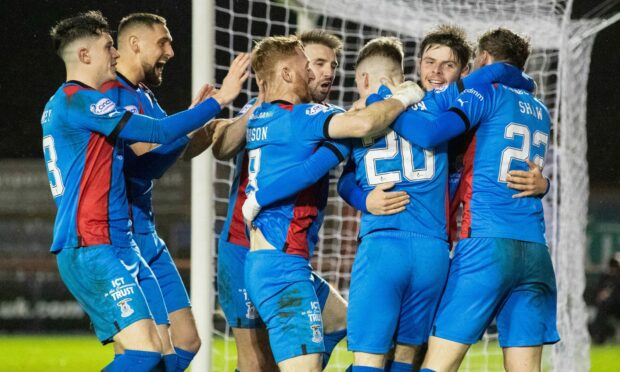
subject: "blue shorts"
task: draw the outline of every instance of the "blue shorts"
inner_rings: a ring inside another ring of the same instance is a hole
[[[348,339],[348,347],[349,351],[382,354],[390,350],[394,336],[399,344],[420,345],[427,342],[433,320],[447,277],[449,262],[449,247],[447,242],[440,239],[425,237],[415,233],[385,230],[372,233],[363,238],[358,248],[352,270],[347,319]]]
[[[134,239],[138,246],[141,254],[152,270],[158,282],[164,300],[167,313],[171,313],[180,309],[191,307],[191,303],[187,291],[180,275],[165,243],[161,238],[159,238],[156,232],[143,234],[139,233],[134,234]],[[150,294],[145,293],[148,299]]]
[[[230,326],[236,328],[266,328],[248,295],[244,274],[246,256],[250,250],[245,247],[220,240],[218,244],[217,273],[217,279],[218,299],[227,320]],[[329,284],[317,274],[312,271],[312,281],[320,304],[321,310],[323,309],[330,291]]]
[[[271,348],[276,362],[307,354],[324,352],[323,329],[321,314],[321,306],[315,290],[315,282],[308,260],[300,256],[288,254],[275,250],[259,250],[250,252],[246,256],[245,275],[247,287],[247,293],[267,326]]]
[[[121,248],[109,245],[99,245],[72,249],[64,249],[57,254],[57,262],[61,278],[69,290],[89,316],[98,339],[105,344],[112,341],[113,336],[136,321],[143,319],[153,319],[149,307],[139,284],[140,258],[132,248]]]
[[[468,238],[462,240],[457,244],[451,264],[447,285],[438,310],[432,334],[437,337],[465,344],[472,344],[478,341],[494,318],[496,317],[500,347],[522,347],[556,343],[560,340],[556,327],[556,315],[557,297],[554,271],[547,247],[542,244],[502,238]]]

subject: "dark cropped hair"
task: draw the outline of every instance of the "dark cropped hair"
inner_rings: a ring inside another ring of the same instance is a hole
[[[520,36],[505,28],[501,27],[487,32],[480,37],[478,41],[478,47],[480,51],[485,51],[492,55],[496,61],[503,61],[514,65],[523,71],[527,59],[530,53],[530,49],[529,40],[525,37]]]
[[[420,53],[419,57],[422,58],[422,55],[430,48],[434,46],[445,46],[451,49],[457,60],[456,62],[463,68],[468,64],[472,54],[472,47],[467,41],[465,31],[460,27],[453,25],[441,25],[429,33],[426,34],[420,45]]]
[[[61,58],[65,47],[72,42],[78,39],[86,37],[98,37],[105,33],[110,32],[107,20],[100,11],[88,11],[72,17],[61,20],[56,25],[51,28],[50,33],[56,52]]]
[[[158,15],[150,13],[132,13],[122,18],[119,24],[118,29],[118,35],[121,35],[124,30],[131,26],[138,25],[143,25],[151,27],[156,24],[160,24],[166,27],[166,19]]]
[[[387,58],[392,61],[397,65],[402,67],[404,56],[402,41],[395,37],[378,37],[366,43],[359,53],[356,62],[356,68],[366,59],[372,57],[376,57],[378,56]]]

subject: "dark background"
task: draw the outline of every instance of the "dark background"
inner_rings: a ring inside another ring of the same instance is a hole
[[[1,71],[0,76],[0,109],[2,113],[0,127],[0,158],[37,158],[41,156],[41,144],[40,115],[46,102],[65,78],[63,63],[54,53],[47,31],[57,20],[85,10],[100,9],[108,19],[112,27],[116,27],[121,17],[131,12],[140,11],[154,12],[167,18],[174,41],[175,58],[166,66],[164,82],[161,87],[154,89],[161,104],[169,112],[175,112],[186,107],[190,99],[191,47],[191,1],[160,0],[156,1],[83,1],[79,2],[64,0],[51,1],[17,0],[3,0],[0,5],[2,40],[0,44]],[[619,159],[620,131],[616,130],[619,113],[620,91],[617,87],[620,49],[620,23],[616,23],[599,33],[594,46],[588,88],[588,159],[592,186],[597,187],[620,189],[620,170]],[[596,6],[600,1],[577,0],[573,8],[573,18],[580,17]],[[617,5],[608,15],[620,10]]]

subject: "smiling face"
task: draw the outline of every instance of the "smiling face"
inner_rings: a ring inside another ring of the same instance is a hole
[[[143,82],[150,86],[158,86],[162,83],[164,66],[174,55],[172,44],[172,38],[168,29],[165,25],[157,23],[150,26],[143,25],[138,32],[140,53],[140,61],[144,74]]]
[[[444,45],[435,44],[430,46],[423,52],[420,63],[420,78],[423,88],[426,90],[438,89],[454,81],[467,72],[467,65],[464,69],[459,63],[451,48]]]
[[[338,65],[336,54],[333,49],[321,44],[316,43],[312,43],[304,46],[305,53],[310,62],[309,66],[316,78],[309,83],[309,87],[312,97],[312,102],[324,102],[328,96],[335,78],[335,72]]]

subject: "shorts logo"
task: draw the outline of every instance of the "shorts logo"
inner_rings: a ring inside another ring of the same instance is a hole
[[[311,327],[313,334],[312,338],[312,342],[317,343],[319,343],[323,341],[323,336],[321,330],[321,326],[319,325],[312,325]]]
[[[326,106],[321,104],[316,104],[306,110],[306,114],[311,116],[319,113],[322,112],[329,110],[329,107]]]
[[[114,102],[107,98],[101,98],[97,103],[93,104],[90,105],[90,110],[93,114],[98,115],[103,115],[108,113],[112,111],[116,108],[116,106]]]
[[[246,314],[246,318],[252,320],[258,318],[258,315],[256,309],[251,302],[246,302],[247,309]]]
[[[237,290],[243,294],[245,303],[247,308],[246,315],[245,315],[247,319],[252,319],[250,320],[256,319],[258,318],[258,314],[256,309],[249,298],[247,292],[248,291],[244,288]]]
[[[123,299],[117,303],[121,311],[121,317],[125,318],[128,317],[134,313],[134,311],[128,303],[132,300],[130,299]]]

